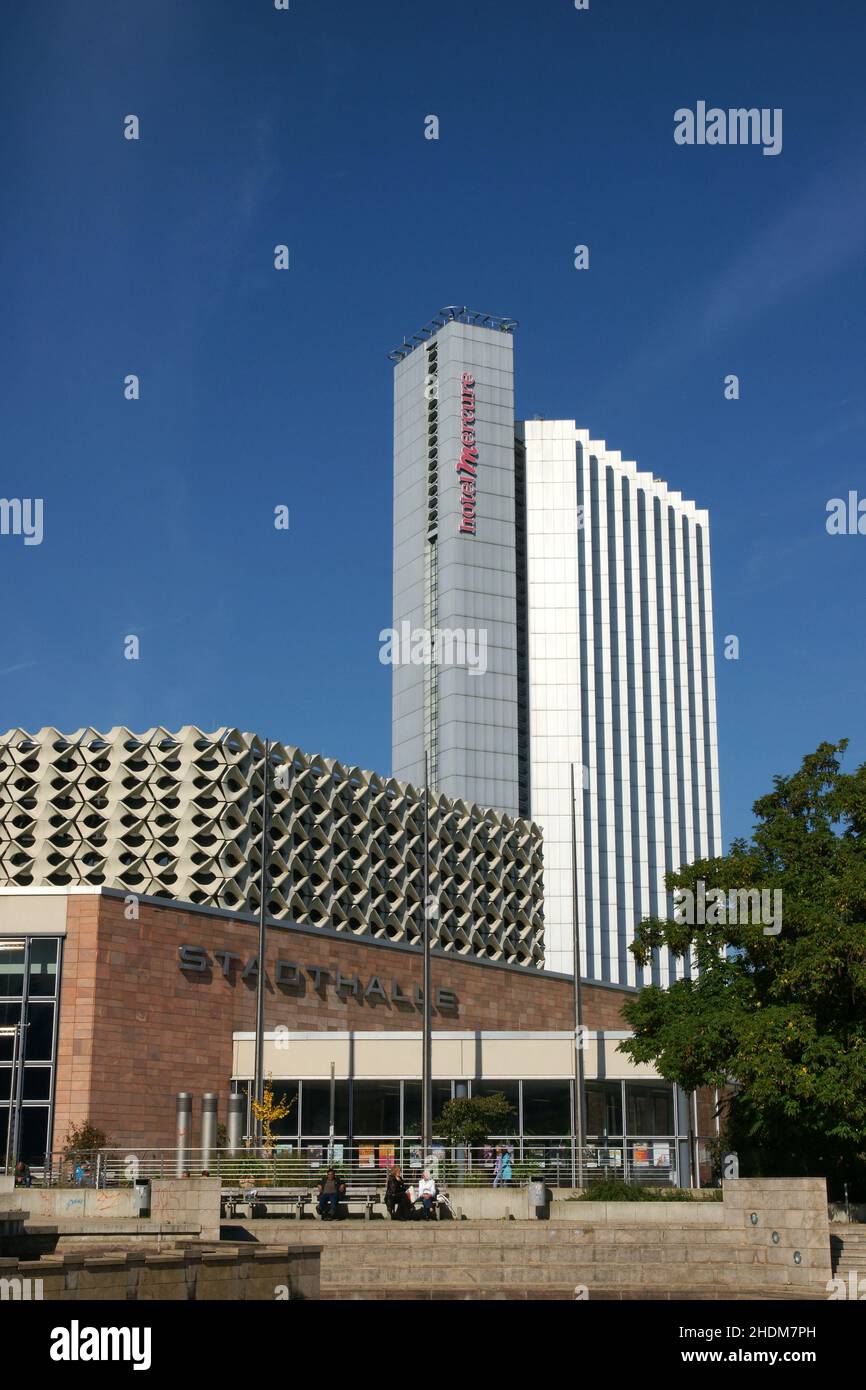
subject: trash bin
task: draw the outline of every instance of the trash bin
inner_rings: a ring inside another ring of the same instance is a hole
[[[535,1175],[528,1180],[528,1197],[529,1207],[535,1209],[536,1216],[541,1215],[547,1208],[547,1192],[543,1176]]]
[[[151,1209],[151,1180],[144,1178],[136,1178],[133,1185],[133,1209],[136,1216],[142,1218],[149,1217]]]

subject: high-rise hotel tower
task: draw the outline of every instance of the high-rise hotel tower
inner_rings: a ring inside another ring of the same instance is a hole
[[[394,777],[420,784],[427,752],[432,786],[443,794],[530,817],[544,834],[546,966],[569,974],[573,970],[574,904],[577,908],[583,977],[618,984],[670,983],[676,963],[662,955],[647,972],[637,971],[628,947],[640,918],[669,913],[664,874],[693,860],[721,854],[708,514],[567,420],[514,421],[512,321],[451,306],[395,352],[394,481],[394,628],[404,639],[393,681],[392,748]],[[572,866],[571,776],[575,784],[576,884]],[[431,661],[414,636],[429,634]]]

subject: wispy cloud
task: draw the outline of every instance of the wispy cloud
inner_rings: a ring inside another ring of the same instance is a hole
[[[710,349],[719,340],[783,302],[840,273],[862,254],[866,241],[866,172],[859,157],[836,165],[815,178],[799,200],[749,242],[711,281],[691,295],[688,305],[676,310],[670,317],[654,325],[650,338],[641,345],[627,367],[632,376],[649,381],[681,359]]]
[[[33,668],[39,664],[32,661],[28,662],[18,663],[4,668],[0,668],[0,676],[8,675],[20,671]]]
[[[706,293],[699,319],[701,335],[708,343],[731,328],[844,269],[861,252],[866,240],[866,176],[856,159],[833,174],[821,174],[802,199],[736,257]]]

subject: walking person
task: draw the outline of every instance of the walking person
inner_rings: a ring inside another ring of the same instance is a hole
[[[493,1187],[496,1188],[501,1185],[502,1177],[502,1163],[503,1149],[501,1145],[497,1145],[495,1153],[494,1171],[493,1182]]]
[[[513,1162],[510,1150],[507,1147],[503,1149],[500,1170],[500,1181],[501,1185],[509,1185],[513,1177]]]

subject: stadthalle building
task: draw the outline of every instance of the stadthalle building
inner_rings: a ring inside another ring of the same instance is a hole
[[[380,776],[234,729],[10,731],[0,737],[0,1150],[37,1165],[61,1147],[70,1124],[90,1121],[122,1148],[173,1146],[176,1092],[219,1093],[222,1119],[230,1090],[248,1092],[253,1074],[260,898],[266,892],[265,1072],[295,1104],[279,1127],[285,1147],[317,1149],[328,1138],[332,1066],[336,1079],[335,1140],[389,1153],[420,1134],[422,932],[432,932],[433,1116],[450,1096],[503,1091],[515,1109],[513,1144],[525,1153],[569,1150],[575,1119],[574,901],[579,905],[587,1145],[688,1180],[690,1109],[678,1089],[621,1055],[622,1004],[645,983],[674,978],[675,962],[659,959],[642,978],[626,948],[640,917],[667,910],[664,872],[720,848],[707,515],[567,422],[514,422],[512,363],[514,322],[448,309],[395,353],[394,624],[484,634],[485,670],[432,662],[394,666],[394,777]],[[425,915],[424,754],[432,788],[427,804],[429,893]],[[576,769],[576,881],[572,873],[571,769]],[[267,796],[267,856],[262,874],[263,813]]]

